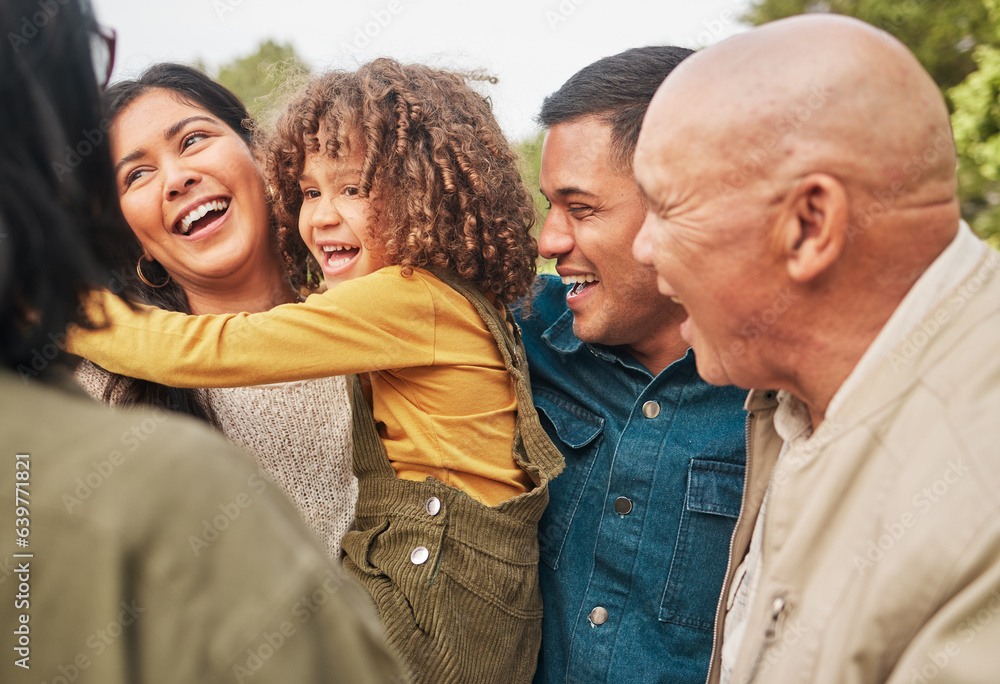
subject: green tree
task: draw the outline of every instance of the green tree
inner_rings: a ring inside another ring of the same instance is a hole
[[[1000,0],[755,0],[743,17],[743,21],[756,25],[794,15],[813,12],[829,12],[855,17],[883,29],[903,42],[917,57],[941,89],[953,113],[952,120],[959,156],[959,193],[962,203],[962,213],[976,232],[1000,248],[1000,107],[996,104],[1000,90]]]
[[[992,44],[981,44],[974,51],[973,58],[978,69],[966,77],[962,83],[947,91],[955,107],[952,122],[957,146],[962,156],[977,173],[969,174],[967,169],[959,169],[970,177],[965,185],[978,184],[979,193],[973,193],[973,199],[978,201],[976,207],[971,207],[973,229],[986,236],[995,247],[1000,248],[1000,189],[1000,126],[1000,46],[1000,0],[985,0],[984,4],[989,14],[989,23],[994,32]]]
[[[532,137],[515,143],[514,147],[519,157],[522,179],[532,195],[540,220],[547,214],[547,201],[541,193],[539,180],[541,161],[541,152],[544,139],[544,131],[539,131]]]
[[[297,54],[291,44],[278,44],[270,39],[260,44],[256,52],[222,65],[213,77],[240,97],[255,120],[265,121],[280,108],[288,91],[308,76],[309,68]]]
[[[536,223],[532,232],[537,237],[540,232],[542,223],[548,212],[548,203],[540,191],[539,177],[540,173],[542,144],[544,140],[545,131],[540,131],[532,137],[515,143],[514,147],[519,157],[522,180],[532,195],[536,209]],[[555,261],[538,257],[538,272],[555,273]]]
[[[977,67],[973,59],[973,49],[982,44],[992,44],[996,38],[983,0],[756,0],[742,19],[755,26],[792,15],[823,11],[855,17],[880,28],[893,35],[910,48],[941,88],[946,89],[958,84]]]

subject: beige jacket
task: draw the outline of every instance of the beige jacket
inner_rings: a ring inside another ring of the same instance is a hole
[[[805,454],[775,464],[782,442],[771,424],[777,404],[775,391],[753,391],[749,397],[747,480],[742,513],[733,535],[730,563],[716,621],[716,642],[708,682],[718,682],[723,620],[736,566],[746,553],[763,496],[771,480],[763,542],[763,569],[732,679],[733,684],[749,682],[939,684],[1000,682],[1000,276],[1000,256],[989,250],[970,276],[937,306],[816,431]]]

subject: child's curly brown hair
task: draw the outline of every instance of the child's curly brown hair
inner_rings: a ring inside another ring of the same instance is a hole
[[[299,182],[306,154],[320,152],[318,133],[322,125],[327,138],[326,152],[332,159],[347,155],[352,139],[365,145],[359,196],[372,198],[371,249],[388,264],[402,265],[406,274],[414,267],[433,266],[453,271],[505,305],[528,293],[535,271],[537,244],[529,232],[536,216],[533,203],[519,175],[517,159],[494,118],[489,101],[470,88],[463,75],[382,58],[373,61],[352,72],[333,71],[308,82],[281,117],[266,153],[267,174],[273,191],[281,248],[292,272],[307,264],[314,273],[320,270],[300,238],[297,227],[302,198]]]

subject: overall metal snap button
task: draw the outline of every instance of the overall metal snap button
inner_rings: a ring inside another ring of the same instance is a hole
[[[441,508],[441,504],[440,500],[436,497],[431,497],[426,501],[425,508],[426,512],[431,516],[436,516],[440,512]]]
[[[411,552],[410,557],[411,562],[415,565],[422,565],[429,559],[429,550],[423,546],[418,546]]]
[[[614,500],[614,508],[616,512],[622,515],[628,515],[631,511],[633,507],[631,500],[624,496],[620,496]]]

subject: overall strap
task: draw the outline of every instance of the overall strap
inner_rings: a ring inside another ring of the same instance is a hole
[[[432,267],[426,267],[426,270],[461,294],[474,306],[496,341],[503,357],[506,367],[515,379],[515,383],[524,378],[519,369],[523,364],[523,347],[520,343],[520,334],[507,307],[503,307],[503,313],[476,287],[453,272]]]
[[[565,465],[564,459],[542,428],[533,402],[528,373],[528,366],[519,328],[507,306],[497,307],[476,287],[453,272],[426,266],[428,271],[464,296],[475,308],[497,342],[507,369],[513,379],[518,406],[518,412],[515,433],[514,455],[518,463],[537,485],[547,482],[560,473]],[[518,449],[518,437],[529,458],[524,460]]]
[[[564,466],[563,458],[541,427],[533,402],[527,374],[527,364],[519,330],[508,308],[499,309],[477,288],[450,271],[429,267],[425,269],[461,294],[474,306],[496,341],[507,370],[513,379],[518,408],[513,447],[514,459],[538,486],[557,476]],[[364,395],[360,377],[356,375],[349,378],[352,418],[354,472],[360,478],[367,475],[395,478],[395,472],[390,465],[384,445],[379,437],[370,403]]]
[[[352,417],[352,457],[354,474],[361,480],[365,475],[386,478],[395,478],[395,472],[390,465],[384,445],[378,434],[371,405],[364,394],[361,376],[353,375],[347,378]]]

